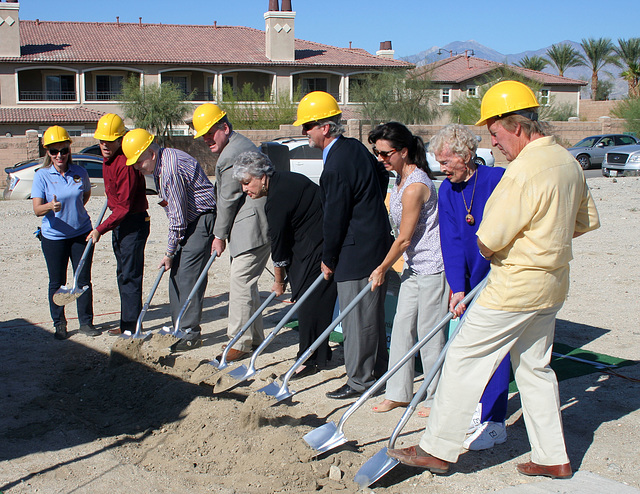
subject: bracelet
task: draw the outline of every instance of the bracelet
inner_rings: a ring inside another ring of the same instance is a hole
[[[479,252],[482,258],[486,260],[490,260],[491,256],[487,257],[484,256],[481,250],[479,250]]]
[[[165,257],[170,258],[168,259],[173,259],[175,256],[175,252],[174,254],[170,254],[167,252],[165,252]]]

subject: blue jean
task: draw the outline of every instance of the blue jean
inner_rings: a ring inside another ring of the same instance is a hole
[[[117,265],[117,279],[121,305],[120,328],[124,331],[135,331],[137,319],[142,309],[142,291],[144,264],[144,250],[150,230],[149,217],[146,212],[127,215],[119,225],[112,230],[112,243]]]
[[[71,260],[74,273],[79,263],[87,243],[85,239],[89,231],[74,238],[61,240],[50,240],[43,237],[41,241],[42,250],[46,261],[49,277],[49,287],[48,296],[51,316],[55,327],[66,324],[64,306],[58,306],[53,301],[53,296],[58,289],[67,283],[67,269],[69,260]],[[78,287],[90,287],[76,300],[78,317],[80,325],[93,324],[93,303],[91,279],[91,267],[94,248],[92,247],[89,252],[83,268],[78,279]]]

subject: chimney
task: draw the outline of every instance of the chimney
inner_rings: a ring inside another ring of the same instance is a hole
[[[19,2],[0,2],[0,56],[5,57],[21,57],[20,44],[19,13]]]
[[[283,0],[283,10],[272,10],[272,7],[278,9],[278,0],[270,0],[269,5],[269,11],[264,14],[265,22],[265,29],[266,57],[273,61],[295,61],[295,47],[294,22],[296,13],[291,10],[291,0]]]
[[[376,56],[389,59],[394,59],[395,52],[392,48],[392,44],[391,41],[384,41],[380,43],[380,49],[376,52]]]

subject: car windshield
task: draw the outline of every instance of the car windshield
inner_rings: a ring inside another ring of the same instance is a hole
[[[576,144],[572,147],[593,147],[596,142],[598,139],[598,137],[587,137]]]

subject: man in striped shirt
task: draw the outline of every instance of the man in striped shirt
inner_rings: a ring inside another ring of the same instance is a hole
[[[189,294],[210,258],[213,239],[213,229],[216,217],[216,204],[214,188],[198,161],[186,153],[176,149],[160,147],[154,140],[154,136],[143,129],[134,129],[125,135],[122,146],[123,151],[127,158],[127,165],[132,166],[143,174],[153,176],[161,200],[159,204],[164,207],[169,221],[169,229],[167,249],[160,265],[171,271],[169,288],[171,315],[174,324]],[[175,351],[184,351],[202,345],[200,324],[203,300],[207,282],[206,277],[181,320],[181,329],[188,334],[171,348]]]

